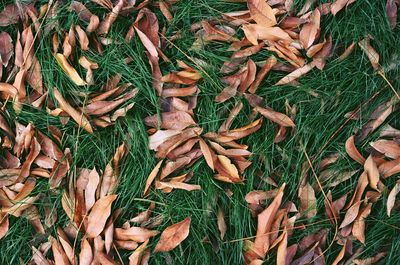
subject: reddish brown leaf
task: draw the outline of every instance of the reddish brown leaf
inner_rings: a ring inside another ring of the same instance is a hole
[[[166,252],[171,250],[178,246],[189,234],[191,220],[190,216],[182,221],[166,228],[162,233],[160,239],[155,248],[154,252]]]
[[[217,225],[220,232],[220,237],[222,241],[224,237],[227,229],[226,222],[225,222],[223,209],[220,207],[219,206],[217,213]]]
[[[315,192],[311,185],[307,182],[304,186],[300,187],[300,191],[299,195],[300,199],[300,213],[304,215],[309,219],[314,217],[317,213],[317,201],[315,196]]]
[[[265,77],[272,68],[277,62],[277,60],[276,58],[272,56],[273,57],[269,57],[266,62],[258,73],[256,77],[254,82],[251,85],[248,91],[253,94],[254,94],[261,83]]]
[[[195,125],[196,124],[192,117],[187,112],[181,111],[177,111],[175,112],[165,112],[161,114],[161,120],[160,127],[164,129],[181,130],[191,125]],[[157,115],[153,115],[145,118],[145,122],[147,126],[156,127],[157,127],[159,122],[158,117]]]
[[[355,137],[352,135],[346,140],[345,147],[347,153],[351,158],[357,162],[362,165],[365,163],[365,158],[360,154],[355,145],[354,141]]]
[[[9,61],[13,54],[14,54],[12,40],[10,36],[7,32],[1,32],[0,35],[0,66],[1,64],[5,67],[7,67]],[[1,19],[1,14],[0,16],[0,21]]]
[[[372,203],[368,203],[360,212],[354,222],[352,229],[352,233],[354,237],[358,239],[361,243],[365,244],[365,233],[364,235],[365,227],[365,218],[369,215],[371,211]]]
[[[271,226],[281,203],[283,196],[283,192],[285,187],[284,183],[279,190],[276,196],[269,206],[262,212],[258,215],[258,219],[257,230],[255,239],[254,244],[254,248],[257,252],[263,256],[266,254],[270,246],[269,237],[268,233],[270,232]]]
[[[275,85],[284,85],[292,82],[306,74],[312,70],[315,66],[314,62],[309,64],[307,64],[300,68],[299,68],[292,72],[287,75],[278,81]]]
[[[158,174],[163,161],[164,160],[160,160],[155,167],[151,172],[147,178],[145,188],[143,194],[143,195],[147,195],[147,193],[150,187],[154,180],[157,176]]]
[[[374,149],[383,154],[387,157],[394,159],[396,159],[400,157],[400,144],[392,140],[387,140],[381,139],[374,142],[371,142],[370,144]]]
[[[356,1],[354,0],[336,0],[335,2],[331,4],[331,13],[334,15],[338,14],[336,13],[338,12],[346,6],[347,6],[352,3]]]

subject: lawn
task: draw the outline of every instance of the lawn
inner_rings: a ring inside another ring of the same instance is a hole
[[[121,144],[125,143],[128,150],[119,165],[118,184],[114,192],[118,196],[112,206],[112,212],[121,207],[121,213],[114,221],[114,226],[119,227],[154,203],[151,216],[163,219],[154,229],[161,232],[170,225],[191,217],[189,236],[170,252],[153,252],[159,236],[150,239],[148,249],[151,253],[149,264],[244,264],[244,248],[248,248],[246,241],[254,241],[258,223],[245,199],[246,194],[255,190],[271,190],[286,184],[281,205],[291,200],[300,211],[299,189],[305,178],[315,190],[317,213],[309,219],[306,212],[300,213],[294,223],[293,233],[288,237],[288,246],[299,243],[304,237],[326,229],[326,243],[320,245],[326,264],[332,264],[342,248],[335,238],[335,225],[327,217],[324,202],[329,189],[334,200],[347,193],[349,201],[364,168],[346,153],[345,142],[352,135],[357,134],[370,119],[374,110],[395,96],[389,84],[396,90],[400,85],[400,27],[390,28],[386,12],[386,1],[358,0],[334,15],[328,14],[321,17],[321,39],[332,37],[332,53],[322,71],[315,68],[291,84],[274,85],[288,73],[271,71],[261,83],[255,94],[264,98],[266,105],[276,111],[288,114],[288,109],[296,109],[293,119],[296,126],[289,130],[284,141],[273,143],[278,125],[264,118],[262,128],[237,142],[249,146],[251,164],[243,173],[244,182],[233,184],[217,180],[203,157],[179,173],[194,172],[189,184],[201,185],[201,190],[191,191],[176,189],[169,193],[151,187],[148,196],[143,196],[146,180],[158,161],[153,150],[149,150],[149,127],[144,122],[145,117],[161,113],[160,98],[152,84],[152,72],[144,45],[137,35],[127,42],[124,36],[140,11],[134,10],[125,15],[119,15],[106,36],[112,42],[104,46],[101,54],[93,49],[82,51],[77,43],[70,58],[79,74],[84,77],[87,71],[77,63],[80,55],[84,55],[99,65],[94,71],[94,85],[77,86],[59,66],[53,54],[53,32],[59,35],[61,48],[65,34],[72,25],[85,25],[70,8],[69,1],[60,1],[56,15],[43,20],[42,28],[57,22],[56,27],[42,33],[35,42],[34,53],[41,67],[43,86],[49,90],[48,98],[56,102],[52,88],[57,88],[63,96],[78,105],[87,101],[82,95],[99,92],[110,77],[120,73],[120,84],[129,84],[138,89],[137,94],[125,103],[134,103],[133,107],[113,124],[104,128],[97,126],[93,133],[86,132],[71,118],[65,124],[60,117],[50,115],[46,107],[55,108],[53,103],[38,109],[25,102],[19,114],[15,109],[12,100],[1,100],[11,128],[16,121],[25,126],[31,122],[35,129],[51,136],[50,125],[59,129],[61,134],[61,150],[69,148],[71,153],[70,172],[56,188],[49,187],[49,179],[38,177],[30,196],[41,195],[35,203],[43,221],[49,214],[58,216],[55,224],[45,228],[44,234],[37,232],[27,218],[9,215],[9,231],[0,241],[0,264],[25,264],[31,261],[33,248],[47,241],[50,235],[57,239],[57,227],[64,228],[70,221],[62,206],[62,198],[71,178],[76,178],[78,168],[94,169],[102,172]],[[243,96],[236,96],[224,102],[216,103],[214,98],[227,86],[221,80],[220,68],[232,55],[227,42],[215,41],[192,47],[197,37],[191,28],[193,24],[219,17],[224,13],[247,9],[247,4],[239,1],[201,0],[180,0],[170,6],[173,18],[169,23],[155,4],[147,6],[157,15],[165,48],[163,52],[169,61],[160,60],[161,75],[180,70],[176,61],[182,60],[202,74],[197,83],[199,91],[194,117],[203,134],[217,131],[235,105],[241,101],[244,106],[233,122],[231,128],[239,128],[254,120],[252,107]],[[398,173],[382,181],[384,186],[365,220],[365,244],[351,237],[353,253],[359,250],[357,258],[364,259],[385,251],[385,256],[374,264],[400,264],[400,211],[397,203],[388,217],[387,212],[387,197],[400,175]],[[380,56],[379,62],[387,81],[372,67],[365,52],[357,45],[352,53],[344,60],[337,59],[346,47],[363,39],[371,35],[371,44]],[[334,153],[339,158],[330,167],[330,181],[334,181],[344,172],[356,171],[350,178],[331,188],[324,186],[324,193],[316,188],[321,177],[320,162]],[[364,159],[371,153],[370,143],[380,139],[381,129],[388,125],[400,128],[396,100],[393,111],[378,128],[356,145]],[[114,249],[111,255],[117,262],[127,264],[132,251]],[[110,10],[88,0],[87,8],[102,19]],[[265,48],[250,57],[259,66],[274,53]],[[22,24],[0,27],[0,31],[8,31],[14,42]],[[218,226],[218,213],[222,214],[226,224],[226,233],[222,240]],[[263,264],[276,264],[276,250],[272,249],[265,257]],[[293,10],[299,11],[306,2],[301,0],[294,0]],[[346,114],[359,108],[359,113],[348,120]],[[339,226],[347,212],[343,208],[338,219]],[[0,10],[14,1],[1,0]],[[323,3],[332,1],[317,0],[312,9]],[[340,264],[352,264],[343,262],[352,256],[348,252]],[[261,207],[266,208],[273,200],[269,198]],[[39,7],[48,1],[38,1],[34,6]],[[238,30],[235,36],[243,38],[243,32]],[[79,254],[79,240],[73,246]],[[6,82],[7,75],[3,73],[2,82]],[[53,260],[50,250],[46,257]],[[295,259],[303,254],[299,249]],[[132,58],[128,64],[124,59],[128,57]],[[6,148],[0,148],[0,157]],[[33,91],[28,84],[27,91]]]

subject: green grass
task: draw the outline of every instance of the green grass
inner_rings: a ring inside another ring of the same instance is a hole
[[[315,70],[300,79],[301,87],[273,86],[284,74],[273,72],[263,83],[256,93],[265,98],[267,105],[278,111],[285,111],[285,100],[297,106],[296,129],[283,143],[273,144],[276,127],[266,119],[260,131],[240,141],[249,145],[254,154],[251,158],[253,164],[245,173],[246,180],[243,185],[230,185],[215,181],[211,171],[202,159],[193,166],[194,174],[193,183],[202,185],[203,191],[174,191],[168,195],[155,190],[147,199],[156,202],[155,213],[164,216],[164,220],[158,231],[189,216],[193,216],[189,238],[180,246],[170,253],[152,253],[150,264],[243,264],[243,242],[239,239],[255,235],[256,222],[252,217],[244,199],[245,194],[254,189],[268,190],[274,188],[264,182],[263,178],[268,176],[274,178],[278,184],[287,183],[284,200],[293,202],[298,205],[297,191],[299,180],[304,177],[302,166],[305,161],[304,148],[312,159],[313,165],[317,166],[320,160],[334,152],[342,154],[334,167],[342,171],[362,169],[345,154],[344,141],[365,123],[375,107],[394,95],[382,78],[375,74],[368,60],[358,46],[351,56],[342,62],[335,60],[337,53],[332,56],[323,71]],[[151,72],[140,41],[135,37],[131,43],[123,42],[124,35],[136,14],[129,17],[119,17],[109,34],[117,43],[105,47],[103,55],[90,52],[83,53],[100,64],[95,73],[96,85],[86,88],[76,87],[58,67],[51,50],[51,36],[42,36],[36,54],[42,66],[43,80],[47,88],[57,87],[63,95],[78,102],[84,100],[76,95],[80,91],[97,91],[108,78],[116,73],[122,74],[122,82],[129,82],[140,89],[138,95],[133,99],[135,106],[124,119],[118,120],[114,126],[97,130],[92,136],[78,128],[72,120],[64,127],[56,117],[48,116],[45,110],[38,111],[25,106],[23,112],[18,116],[8,107],[14,118],[24,124],[30,122],[47,134],[47,125],[56,125],[63,132],[63,146],[71,149],[75,166],[81,167],[103,169],[120,143],[126,141],[131,149],[122,164],[115,208],[120,207],[124,210],[118,225],[148,207],[149,203],[141,199],[146,178],[156,163],[153,152],[148,149],[146,129],[142,118],[158,112],[158,99],[151,85]],[[229,59],[228,44],[220,43],[209,43],[199,50],[189,50],[195,38],[190,29],[191,24],[226,12],[244,9],[246,5],[215,0],[182,0],[173,6],[174,20],[168,27],[167,38],[180,29],[183,38],[174,42],[175,46],[165,51],[172,63],[161,63],[161,69],[164,74],[176,68],[175,60],[180,59],[190,63],[190,59],[200,59],[206,62],[204,78],[199,84],[200,92],[196,114],[197,120],[205,132],[217,130],[227,116],[228,111],[236,101],[241,101],[246,105],[233,124],[239,126],[247,124],[251,109],[244,99],[238,98],[219,104],[214,102],[214,98],[224,87],[220,79],[219,69],[224,61]],[[335,16],[329,15],[322,20],[322,36],[332,35],[334,48],[340,51],[345,47],[369,34],[374,38],[372,44],[380,54],[382,67],[388,67],[400,54],[400,31],[398,26],[391,32],[386,19],[384,1],[359,0]],[[397,225],[400,221],[400,212],[394,211],[389,219],[386,215],[386,203],[387,191],[374,205],[371,215],[367,218],[366,241],[362,256],[369,257],[382,250],[388,251],[388,256],[379,264],[400,264],[400,244]],[[46,239],[36,236],[27,219],[10,217],[10,232],[0,242],[0,264],[15,264],[30,261],[31,247]],[[305,235],[323,228],[329,228],[328,243],[332,240],[334,228],[325,218],[322,193],[317,193],[318,203],[318,215],[311,222],[318,222],[304,230],[296,231],[289,240],[289,244],[295,243]],[[61,207],[59,191],[50,191],[45,180],[41,180],[34,193],[42,193],[46,198],[38,207],[42,214],[44,203],[56,209],[59,217],[58,225],[62,226],[67,219]],[[360,119],[347,124],[332,141],[327,142],[345,120],[344,114],[360,106],[379,91],[376,99],[362,109]],[[358,179],[359,173],[332,190],[334,199],[354,189]],[[224,209],[228,229],[224,240],[219,239],[216,216],[218,206]],[[78,18],[64,7],[59,18],[62,31],[66,29],[73,23],[80,24]],[[395,88],[400,87],[400,66],[397,62],[386,74]],[[326,264],[331,264],[341,247],[334,244],[326,253]],[[377,131],[359,146],[359,150],[365,151],[369,142],[380,137]],[[399,125],[397,110],[386,122],[395,127]],[[265,60],[271,53],[264,51],[251,58],[255,61]],[[384,183],[391,189],[399,175],[390,178]],[[96,13],[103,13],[102,9],[90,3],[89,8]],[[128,56],[134,58],[132,63],[126,65],[122,59]],[[266,260],[265,264],[272,264],[274,260],[272,253]],[[305,1],[295,1],[296,8],[300,9]],[[157,10],[161,26],[165,24],[165,20]],[[312,185],[316,181],[310,173],[307,177]],[[231,189],[233,197],[226,196],[225,189]],[[203,242],[206,236],[215,246]],[[130,252],[121,252],[125,259]],[[48,233],[55,235],[55,229],[50,229]],[[362,245],[355,241],[355,249]],[[151,240],[152,248],[157,241]],[[300,218],[299,223],[308,221]],[[326,144],[324,150],[319,149]]]

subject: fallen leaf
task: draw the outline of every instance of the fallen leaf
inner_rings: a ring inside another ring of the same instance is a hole
[[[121,240],[125,241],[130,240],[137,242],[144,242],[148,240],[150,238],[156,236],[159,232],[154,230],[150,230],[145,228],[139,227],[131,227],[127,229],[120,228],[116,228],[114,232],[114,235],[117,240]]]
[[[355,145],[354,140],[355,138],[352,134],[346,141],[345,146],[346,152],[351,158],[357,162],[362,165],[364,165],[365,161],[365,158],[360,154]]]
[[[344,219],[341,224],[339,228],[341,228],[345,227],[353,222],[357,217],[359,213],[359,209],[362,202],[360,201],[356,202],[347,210],[347,211],[345,215]]]
[[[226,223],[225,222],[223,209],[220,207],[219,206],[217,213],[217,225],[220,232],[220,237],[222,241],[224,237],[227,229]]]
[[[335,2],[331,4],[331,12],[334,16],[341,10],[346,6],[347,6],[352,3],[356,1],[354,0],[336,0]]]
[[[117,195],[109,195],[101,198],[94,204],[92,209],[88,216],[88,222],[86,230],[86,234],[88,238],[94,238],[98,236],[103,230],[105,226],[107,220],[111,213],[111,206],[113,202],[117,197]]]
[[[365,228],[365,218],[369,215],[371,211],[372,203],[368,203],[360,212],[354,222],[352,229],[352,233],[354,237],[358,239],[361,243],[365,244],[365,232],[364,234]]]
[[[370,144],[374,149],[383,154],[387,157],[389,158],[396,159],[400,157],[400,144],[392,140],[389,140],[381,139],[374,142],[371,142]]]
[[[398,5],[400,5],[400,2],[396,2],[396,0],[387,0],[386,5],[386,12],[389,22],[391,29],[393,29],[396,27],[397,21],[397,17]]]
[[[272,68],[277,62],[277,59],[274,57],[272,56],[268,58],[266,62],[258,73],[256,77],[254,82],[253,82],[248,90],[250,94],[251,93],[254,94],[261,83],[265,77]]]
[[[309,219],[313,218],[317,213],[317,201],[315,196],[315,192],[311,185],[307,182],[304,186],[300,187],[300,191],[299,195],[300,201],[300,212],[304,215]]]
[[[154,252],[166,252],[171,250],[178,246],[189,234],[191,220],[190,216],[182,221],[166,228],[162,233],[160,237],[160,239],[156,246],[154,250]]]
[[[269,238],[268,234],[270,231],[273,221],[281,203],[283,196],[283,192],[286,184],[284,183],[280,188],[276,196],[269,206],[262,212],[258,215],[257,219],[258,221],[257,226],[257,230],[255,239],[254,244],[254,249],[264,257],[270,246]]]
[[[1,64],[5,67],[7,67],[10,59],[13,55],[14,54],[12,40],[10,35],[6,32],[1,32],[0,35],[0,66]],[[0,21],[1,19],[1,14],[0,16]]]
[[[90,133],[93,133],[93,130],[87,118],[81,113],[72,107],[64,98],[58,90],[58,89],[54,87],[53,89],[53,93],[55,98],[60,106],[60,108],[71,116],[78,124],[81,127]]]
[[[359,47],[362,49],[367,56],[372,66],[375,70],[379,70],[380,68],[379,60],[380,58],[379,54],[376,51],[371,45],[370,42],[371,38],[369,37],[367,37],[362,40],[358,42]]]
[[[320,17],[321,15],[319,10],[315,9],[310,17],[310,22],[304,25],[301,30],[299,34],[299,40],[302,45],[303,48],[306,49],[310,48],[310,47],[315,41],[320,30]]]
[[[145,188],[143,194],[144,196],[147,195],[149,189],[154,180],[157,176],[161,167],[163,160],[160,160],[155,167],[151,172],[147,178]]]
[[[258,112],[268,119],[282,126],[287,127],[295,127],[295,125],[293,121],[286,115],[275,111],[269,108],[264,108],[257,106],[253,109]]]
[[[55,56],[57,62],[62,69],[66,74],[76,85],[81,86],[87,85],[87,83],[81,78],[77,72],[69,63],[66,58],[63,54],[57,53]]]
[[[258,40],[278,41],[281,40],[291,42],[292,38],[285,31],[278,27],[265,27],[261,25],[255,24],[247,24],[242,26],[242,28],[244,32],[247,39],[254,45],[258,45]]]
[[[390,216],[391,212],[395,204],[396,195],[399,193],[400,189],[400,183],[398,182],[397,181],[394,187],[393,187],[388,196],[386,206],[387,204],[387,213],[390,218]]]
[[[309,63],[311,64],[307,64],[300,68],[299,68],[292,72],[287,75],[278,81],[275,85],[284,85],[292,82],[306,74],[312,70],[315,66],[313,63]]]
[[[265,27],[270,27],[276,25],[276,20],[275,15],[273,9],[269,6],[267,2],[263,0],[248,0],[247,3],[248,8],[250,12],[251,17],[256,23]]]
[[[201,151],[203,154],[207,164],[214,172],[214,165],[215,155],[204,140],[200,138],[199,140]]]

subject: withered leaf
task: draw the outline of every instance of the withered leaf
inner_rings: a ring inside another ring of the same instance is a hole
[[[163,160],[160,160],[155,167],[151,172],[147,178],[143,195],[147,195],[147,193],[150,187],[154,180],[157,176],[161,167]]]
[[[166,228],[162,233],[159,241],[156,246],[154,251],[157,252],[166,252],[171,250],[178,246],[182,241],[186,239],[189,234],[191,220],[191,216],[182,221]]]
[[[224,213],[222,208],[220,207],[219,206],[217,213],[217,225],[220,232],[220,237],[222,241],[224,237],[227,229],[227,226],[224,217]]]
[[[300,188],[300,195],[299,193],[300,201],[300,209],[301,213],[307,217],[309,219],[314,217],[317,213],[317,201],[315,196],[315,192],[311,185],[307,182],[305,185]]]
[[[399,193],[400,189],[400,183],[398,182],[397,182],[390,192],[387,199],[387,213],[389,217],[394,206],[395,202],[396,195]]]
[[[342,9],[346,6],[350,5],[352,3],[356,1],[354,0],[336,0],[331,6],[331,12],[334,16],[335,15]]]
[[[117,197],[117,195],[109,195],[102,198],[101,198],[94,204],[92,209],[88,217],[88,222],[86,232],[87,237],[90,238],[94,238],[98,236],[103,230],[105,226],[107,220],[111,213],[111,206],[113,202]]]
[[[354,141],[355,137],[352,135],[346,140],[345,147],[347,153],[351,158],[357,162],[362,165],[365,163],[365,158],[360,154],[355,145]]]
[[[7,67],[9,61],[13,54],[14,54],[12,40],[10,35],[6,32],[1,32],[0,35],[0,64],[1,64],[5,67]]]
[[[292,72],[287,75],[278,81],[275,85],[284,85],[292,82],[306,74],[312,70],[315,66],[314,62],[309,64],[307,64],[300,68],[299,68]]]
[[[70,105],[64,98],[58,90],[59,89],[55,88],[53,90],[54,96],[59,104],[61,109],[63,110],[71,116],[78,124],[80,126],[88,132],[93,134],[93,130],[87,118],[83,114],[79,112]]]
[[[214,171],[214,165],[215,155],[204,140],[200,138],[199,140],[201,151],[203,154],[208,166]]]
[[[242,26],[242,28],[244,32],[247,39],[254,45],[258,45],[258,40],[262,40],[277,41],[281,40],[291,42],[292,38],[289,36],[287,32],[278,27],[265,27],[261,25],[255,24],[247,24]]]
[[[268,119],[282,126],[287,127],[295,127],[295,125],[293,121],[286,115],[282,113],[277,112],[269,108],[263,108],[259,106],[257,106],[253,109],[258,112]]]
[[[358,239],[361,243],[365,244],[365,218],[369,215],[371,211],[372,203],[368,203],[360,212],[354,222],[352,229],[352,233],[354,237]]]
[[[371,38],[369,36],[358,42],[359,47],[364,51],[364,52],[367,56],[372,66],[375,70],[379,70],[380,68],[379,60],[380,58],[379,54],[376,51],[371,45],[370,42]]]
[[[400,2],[399,2],[395,0],[387,0],[386,5],[386,12],[389,22],[391,29],[393,29],[396,27],[397,21],[397,17],[398,5],[400,5]]]
[[[136,242],[144,242],[148,240],[149,238],[153,237],[159,233],[158,231],[146,229],[147,228],[137,227],[131,227],[127,229],[120,228],[116,228],[114,232],[116,233],[114,235],[116,239],[125,241],[130,240],[132,240]]]
[[[75,69],[71,66],[63,54],[57,53],[55,56],[56,59],[59,65],[66,74],[75,84],[79,86],[83,86],[87,84],[79,75]]]
[[[251,17],[256,23],[265,27],[270,27],[276,25],[276,20],[275,15],[273,9],[269,6],[267,2],[263,0],[249,0],[248,2],[247,0],[247,5],[250,12]]]
[[[315,9],[312,14],[310,18],[310,22],[304,25],[300,32],[299,37],[300,42],[302,45],[304,49],[308,49],[314,42],[320,30],[320,17],[321,15],[319,10]]]

